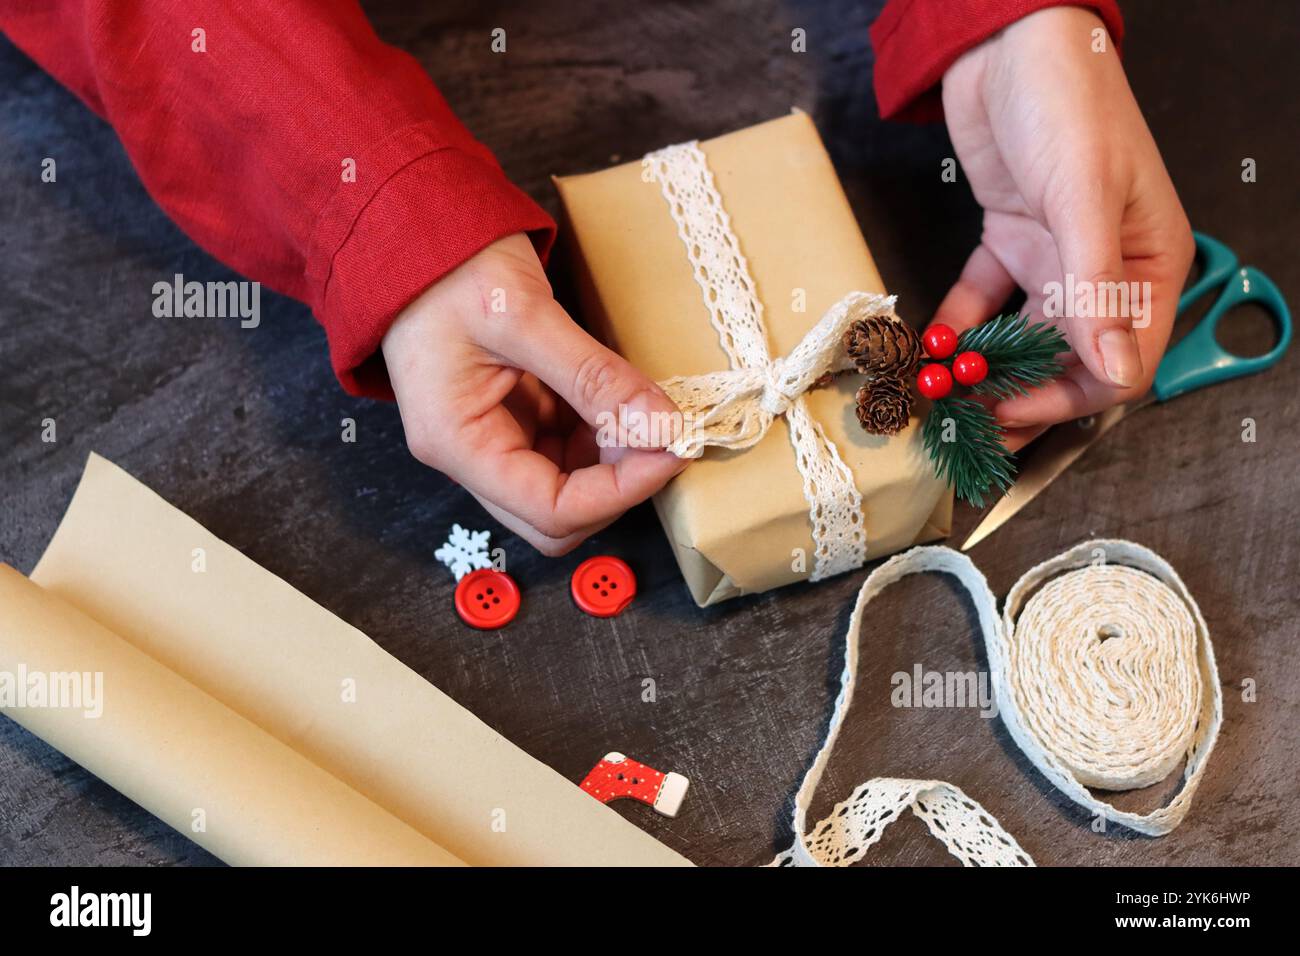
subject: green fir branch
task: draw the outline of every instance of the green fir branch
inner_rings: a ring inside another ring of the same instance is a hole
[[[971,388],[974,393],[992,395],[1001,400],[1021,395],[1061,374],[1064,369],[1055,357],[1069,348],[1060,330],[1046,323],[1029,323],[1027,316],[1003,315],[965,331],[959,337],[957,352],[974,351],[980,353],[988,363],[989,371],[985,379]]]
[[[958,497],[977,507],[983,507],[985,497],[994,489],[1003,494],[1009,488],[1014,475],[1013,458],[1002,444],[1003,432],[990,412],[977,401],[967,398],[948,397],[934,402],[923,426],[923,444],[933,463],[938,477],[951,485]]]

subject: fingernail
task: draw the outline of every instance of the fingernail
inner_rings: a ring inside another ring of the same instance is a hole
[[[1004,419],[998,418],[998,424],[1005,428],[1017,428],[1028,427],[1030,423],[1018,420],[1010,419]]]
[[[1112,383],[1121,387],[1133,386],[1140,379],[1142,372],[1142,365],[1135,337],[1131,330],[1111,329],[1102,332],[1098,339],[1098,344],[1106,374]]]
[[[632,447],[652,448],[669,446],[681,432],[681,413],[665,393],[657,388],[647,388],[633,397],[627,404],[627,438]]]

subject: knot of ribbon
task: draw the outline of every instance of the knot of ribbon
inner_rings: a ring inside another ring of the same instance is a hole
[[[695,141],[658,150],[645,156],[645,164],[652,169],[676,225],[720,343],[729,360],[730,368],[702,375],[670,378],[660,384],[683,412],[684,428],[668,450],[681,457],[698,457],[709,445],[735,450],[751,447],[765,436],[778,416],[786,421],[809,512],[814,550],[813,581],[862,566],[866,556],[865,520],[855,478],[807,408],[803,395],[824,374],[853,367],[843,345],[844,333],[854,321],[874,315],[894,316],[894,296],[853,291],[830,308],[791,353],[774,360],[769,352],[762,303],[703,152]]]
[[[873,316],[894,316],[895,297],[853,291],[830,308],[789,355],[774,359],[768,357],[765,345],[760,363],[692,376],[675,376],[659,383],[682,411],[685,426],[669,450],[681,457],[698,457],[706,447],[716,446],[737,450],[752,446],[765,436],[775,418],[786,415],[801,402],[803,395],[825,374],[853,368],[853,362],[844,349],[844,334],[855,321]]]
[[[802,392],[791,394],[784,391],[784,385],[785,363],[783,359],[778,359],[766,370],[764,384],[760,400],[761,409],[773,416],[779,416],[785,413]]]

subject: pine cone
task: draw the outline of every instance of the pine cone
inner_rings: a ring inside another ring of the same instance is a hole
[[[844,337],[845,348],[860,371],[907,379],[914,373],[923,355],[921,338],[909,325],[886,316],[873,316],[853,322]]]
[[[891,436],[899,432],[909,424],[913,396],[908,385],[902,378],[880,374],[859,389],[856,396],[858,419],[863,429],[871,434]]]

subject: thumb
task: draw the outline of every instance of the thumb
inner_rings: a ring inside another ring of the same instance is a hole
[[[580,328],[559,305],[553,302],[515,319],[513,331],[493,346],[496,352],[521,369],[533,373],[565,400],[586,423],[597,430],[598,442],[605,447],[663,448],[672,442],[682,430],[681,413],[664,391],[635,367]]]
[[[1124,278],[1124,267],[1120,241],[1122,197],[1099,184],[1096,189],[1073,192],[1054,210],[1047,211],[1048,227],[1056,244],[1065,281],[1062,294],[1073,297],[1073,302],[1063,303],[1070,342],[1084,365],[1098,380],[1119,387],[1133,387],[1142,381],[1144,370],[1131,318],[1133,312]]]

